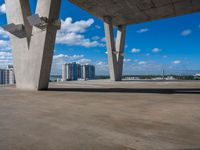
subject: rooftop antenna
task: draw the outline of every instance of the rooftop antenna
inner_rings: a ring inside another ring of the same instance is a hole
[[[165,80],[165,70],[163,68],[162,75],[162,79]]]

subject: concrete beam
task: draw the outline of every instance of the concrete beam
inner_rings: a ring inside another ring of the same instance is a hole
[[[69,1],[76,5],[100,19],[103,19],[103,17],[109,15],[112,19],[113,17],[112,23],[116,26],[124,24],[136,24],[165,18],[192,13],[200,11],[200,0],[67,0]]]
[[[30,5],[28,0],[5,0],[7,16],[8,23],[23,24],[25,28],[26,37],[22,38],[19,38],[14,35],[10,34],[11,46],[13,52],[14,66],[16,78],[16,86],[21,89],[38,90],[47,89],[48,87],[50,73],[52,61],[56,35],[57,29],[52,22],[58,19],[59,15],[61,0],[37,0],[36,12],[39,16],[48,18],[47,26],[44,30],[38,29],[40,28],[30,26],[29,21],[28,23],[27,17],[31,15]]]
[[[119,26],[118,27],[117,35],[116,44],[115,43],[114,37],[113,28],[112,18],[108,16],[104,17],[104,25],[105,31],[106,41],[108,56],[108,60],[110,76],[110,79],[114,81],[121,81],[122,77],[123,68],[124,52],[125,37],[126,27],[125,25]]]

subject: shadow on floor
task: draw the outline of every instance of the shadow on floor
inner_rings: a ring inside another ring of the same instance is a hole
[[[150,93],[167,94],[200,94],[200,88],[191,88],[183,89],[185,88],[176,89],[178,88],[174,89],[152,88],[49,88],[48,91],[68,92],[89,92],[106,93]]]

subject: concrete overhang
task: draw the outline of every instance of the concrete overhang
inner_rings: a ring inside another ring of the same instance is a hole
[[[187,14],[200,11],[200,0],[69,0],[69,1],[83,9],[88,12],[101,19],[103,19],[104,16],[108,16],[112,17],[114,26],[115,25],[123,25],[140,23],[155,20]]]

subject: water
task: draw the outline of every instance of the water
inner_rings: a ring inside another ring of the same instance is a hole
[[[51,81],[55,81],[63,79],[62,78],[62,76],[60,75],[51,75],[50,78]]]

